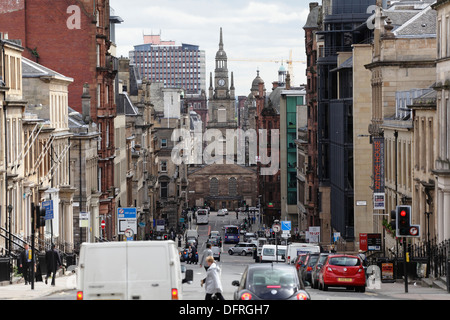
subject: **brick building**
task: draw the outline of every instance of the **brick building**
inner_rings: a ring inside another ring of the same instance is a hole
[[[10,38],[20,39],[25,50],[24,56],[49,68],[74,79],[69,89],[69,106],[75,110],[81,113],[82,109],[81,97],[83,93],[83,86],[86,82],[90,86],[91,108],[90,116],[93,122],[97,123],[101,136],[98,149],[99,158],[98,163],[98,174],[101,181],[100,215],[114,217],[107,237],[112,238],[115,233],[115,218],[114,157],[115,153],[114,138],[114,120],[116,113],[115,96],[115,79],[117,71],[117,61],[109,53],[111,45],[110,35],[114,24],[122,21],[110,16],[110,9],[109,0],[69,0],[65,1],[33,0],[18,0],[13,2],[1,2],[0,7],[0,30],[3,34],[8,33]]]

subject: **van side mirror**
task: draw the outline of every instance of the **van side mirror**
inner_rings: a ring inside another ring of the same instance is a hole
[[[240,284],[241,283],[237,280],[235,280],[232,282],[232,286],[239,286]]]
[[[193,281],[193,270],[191,269],[187,269],[185,273],[186,273],[185,277],[182,281],[182,283],[188,283]]]

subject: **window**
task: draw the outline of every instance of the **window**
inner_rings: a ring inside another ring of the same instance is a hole
[[[447,15],[446,20],[446,57],[449,57],[450,55],[450,38],[449,40],[450,34],[450,19]]]
[[[223,122],[227,122],[227,118],[226,109],[218,109],[218,122],[223,123]]]
[[[167,148],[168,144],[167,146],[167,139],[161,139],[161,148]]]
[[[212,178],[210,181],[210,194],[211,196],[215,196],[219,194],[219,180],[216,178]]]
[[[160,171],[163,172],[167,172],[167,161],[161,161],[160,164]]]
[[[97,189],[100,192],[102,192],[102,168],[98,168],[98,174]]]
[[[101,108],[101,86],[99,83],[97,86],[97,108]]]
[[[168,198],[168,182],[161,182],[161,186],[160,190],[161,194],[160,193],[161,198],[165,199]]]
[[[110,147],[110,143],[109,130],[109,123],[107,123],[106,126],[106,147]]]
[[[237,194],[237,182],[236,178],[232,177],[233,178],[230,178],[228,182],[229,192],[229,196],[236,196]]]

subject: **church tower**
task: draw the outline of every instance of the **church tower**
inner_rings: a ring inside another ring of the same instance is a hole
[[[211,72],[210,78],[209,97],[209,121],[207,127],[209,129],[220,129],[225,134],[226,129],[237,129],[237,122],[235,114],[235,104],[236,106],[233,72],[230,80],[227,65],[227,55],[224,49],[222,28],[220,28],[220,34],[219,49],[216,54],[215,61],[214,79]]]

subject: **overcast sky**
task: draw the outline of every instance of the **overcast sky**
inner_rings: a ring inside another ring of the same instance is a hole
[[[223,27],[224,47],[228,57],[228,70],[234,72],[236,95],[248,95],[253,81],[259,68],[261,77],[265,82],[267,93],[271,92],[272,82],[277,80],[281,60],[287,60],[292,49],[294,85],[306,83],[304,63],[295,61],[305,61],[304,34],[303,28],[309,12],[309,0],[282,0],[278,1],[268,0],[158,0],[110,0],[110,5],[125,22],[116,26],[116,40],[118,47],[118,56],[127,56],[134,45],[143,44],[143,34],[161,34],[163,40],[173,40],[178,46],[182,43],[199,45],[201,50],[205,50],[206,58],[206,68],[207,90],[209,86],[209,73],[213,72],[215,55],[218,49],[220,28]],[[253,61],[230,61],[244,59]]]

